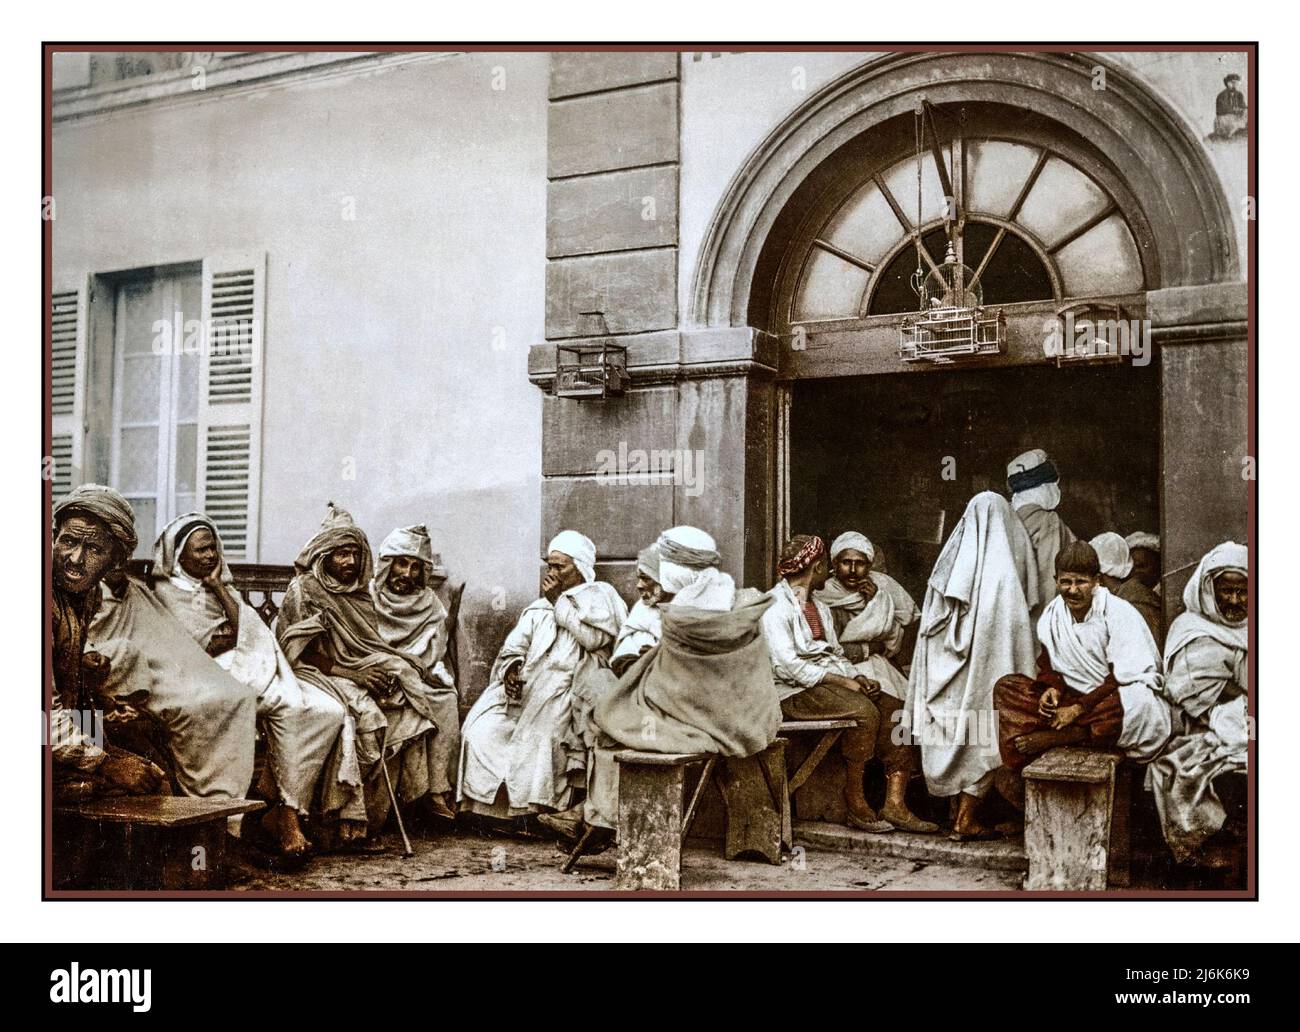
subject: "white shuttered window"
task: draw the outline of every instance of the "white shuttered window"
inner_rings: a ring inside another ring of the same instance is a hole
[[[265,254],[253,253],[213,257],[198,263],[105,280],[105,312],[111,309],[112,339],[87,343],[87,289],[69,289],[54,293],[52,345],[54,497],[58,498],[83,479],[104,479],[123,493],[135,508],[140,557],[150,556],[158,533],[174,516],[196,509],[207,512],[219,526],[230,559],[257,561],[260,475]],[[103,395],[101,432],[111,430],[107,468],[80,473],[85,435],[87,347],[112,349],[96,367],[112,375],[112,385],[100,384],[89,396]]]
[[[87,291],[84,282],[54,290],[52,297],[51,346],[51,445],[53,501],[58,501],[81,481],[86,363]]]

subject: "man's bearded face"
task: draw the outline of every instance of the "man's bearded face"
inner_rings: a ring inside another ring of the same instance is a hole
[[[847,589],[855,591],[861,588],[869,576],[873,562],[861,552],[854,549],[845,549],[837,555],[835,562],[835,576]]]
[[[55,581],[64,590],[72,594],[82,594],[96,587],[105,574],[114,566],[118,557],[118,546],[104,522],[91,516],[73,515],[65,519],[58,528],[52,547],[52,564]]]
[[[1224,572],[1214,579],[1214,593],[1216,605],[1221,615],[1231,623],[1240,623],[1246,620],[1248,615],[1248,582],[1246,577],[1237,572]]]
[[[207,527],[200,527],[188,536],[179,558],[179,563],[183,571],[195,580],[201,580],[217,569],[220,557],[216,536]]]
[[[584,583],[584,578],[571,557],[558,551],[553,551],[548,554],[547,561],[548,572],[555,577],[561,592],[565,591]]]
[[[662,589],[658,582],[642,571],[638,570],[636,581],[636,588],[639,596],[646,605],[654,605],[659,601],[662,595]]]
[[[333,550],[325,557],[324,568],[334,579],[343,584],[350,584],[356,580],[360,571],[361,553],[359,547],[352,545],[346,545]]]
[[[424,562],[416,556],[399,555],[391,558],[387,584],[394,594],[405,595],[412,594],[424,587],[425,581]]]

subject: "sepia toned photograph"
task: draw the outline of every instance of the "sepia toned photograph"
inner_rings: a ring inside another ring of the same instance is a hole
[[[424,45],[272,44],[186,52],[158,44],[44,43],[44,305],[42,899],[1257,899],[1256,636],[1256,43],[858,44],[480,44],[454,51]]]

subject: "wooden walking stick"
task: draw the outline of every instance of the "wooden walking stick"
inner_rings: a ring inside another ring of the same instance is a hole
[[[384,779],[403,842],[404,849],[403,857],[409,857],[414,855],[410,841],[407,835],[395,792],[392,784],[387,765],[386,748],[386,727],[381,744],[381,763]]]

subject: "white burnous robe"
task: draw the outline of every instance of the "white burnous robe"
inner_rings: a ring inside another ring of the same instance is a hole
[[[901,584],[888,575],[872,570],[868,575],[877,589],[868,601],[861,591],[851,591],[833,576],[815,595],[815,600],[825,604],[831,611],[836,637],[858,672],[878,682],[885,693],[901,701],[906,700],[908,680],[893,662],[900,652],[907,628],[919,618],[919,612],[914,601]],[[845,550],[854,549],[874,562],[875,548],[865,536],[855,532],[846,532],[835,539],[830,550],[832,562]]]
[[[303,815],[309,814],[320,773],[345,723],[344,707],[316,686],[299,682],[273,633],[257,612],[236,594],[239,612],[236,646],[212,658],[218,666],[257,694],[257,716],[266,736],[269,765],[281,802]],[[210,519],[199,513],[187,513],[166,526],[156,546],[153,567],[154,591],[163,606],[188,630],[198,645],[206,650],[218,628],[226,623],[226,613],[215,596],[180,567],[179,558],[189,536],[202,527],[210,531],[217,543],[222,581],[228,585],[234,582],[225,561],[219,533]]]
[[[607,667],[612,644],[627,615],[626,606],[611,585],[594,580],[594,547],[566,540],[567,531],[555,540],[548,551],[562,551],[573,558],[587,581],[562,593],[553,604],[543,597],[528,605],[504,643],[491,672],[491,682],[467,715],[463,726],[457,792],[473,811],[497,817],[569,807],[574,787],[585,783],[586,748],[572,721],[573,684],[593,667]],[[522,699],[512,702],[505,693],[505,673],[517,665],[523,685]],[[505,801],[497,801],[504,786]]]
[[[990,491],[975,495],[941,552],[928,582],[910,677],[904,722],[921,748],[922,766],[930,793],[941,797],[962,793],[982,797],[992,785],[992,774],[1001,764],[994,714],[993,688],[998,679],[1011,672],[1033,677],[1037,648],[1029,611],[1039,598],[1038,572],[1030,537],[1004,498]]]
[[[1149,779],[1166,840],[1178,861],[1186,859],[1223,826],[1227,814],[1213,786],[1214,779],[1225,773],[1247,771],[1250,721],[1247,710],[1249,637],[1248,622],[1230,623],[1219,610],[1214,595],[1214,578],[1227,571],[1248,576],[1247,546],[1227,541],[1206,553],[1183,591],[1185,610],[1171,625],[1165,647],[1166,693],[1175,705],[1176,735],[1165,751],[1149,768]]]
[[[1148,626],[1137,609],[1100,586],[1094,590],[1091,606],[1083,621],[1076,621],[1059,594],[1048,604],[1037,624],[1037,635],[1049,654],[1052,669],[1063,677],[1069,687],[1086,694],[1099,687],[1112,669],[1118,682],[1123,719],[1117,746],[1133,759],[1146,763],[1157,755],[1169,739],[1171,728],[1170,707],[1161,693],[1163,680],[1160,656]]]

